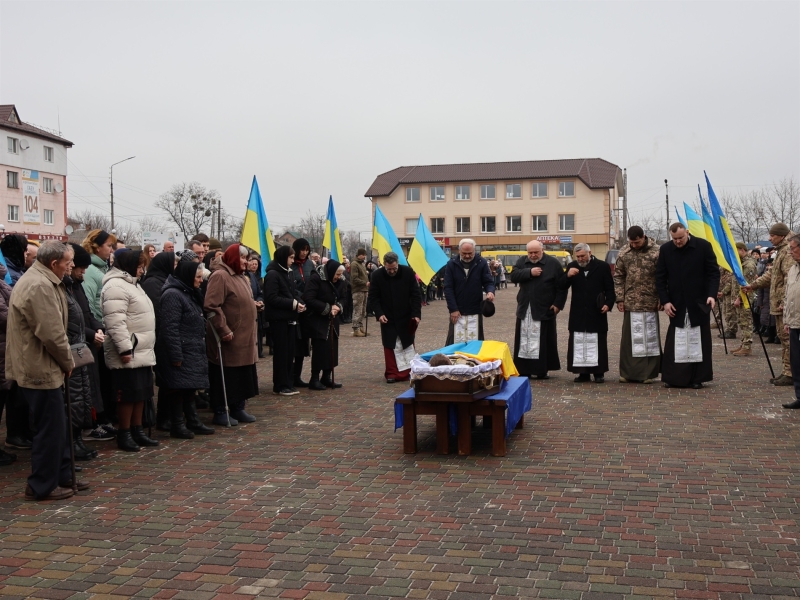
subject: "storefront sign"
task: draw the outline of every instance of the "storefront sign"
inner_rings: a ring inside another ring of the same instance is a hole
[[[561,238],[558,236],[544,235],[546,236],[539,236],[535,239],[543,244],[557,244],[561,243]]]
[[[572,236],[559,236],[559,240],[561,244],[572,244]]]

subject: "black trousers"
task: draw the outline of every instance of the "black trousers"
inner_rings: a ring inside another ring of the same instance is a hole
[[[292,388],[294,383],[295,344],[297,333],[297,326],[286,321],[280,321],[270,320],[269,325],[272,337],[273,359],[273,391],[277,392],[284,388]]]
[[[3,407],[6,409],[6,425],[7,437],[30,438],[30,433],[28,430],[28,408],[23,398],[19,397],[16,384],[15,382],[10,390],[0,390],[0,417],[2,417]]]
[[[790,364],[796,398],[800,400],[800,329],[795,329],[793,328],[789,330],[790,354]]]
[[[71,462],[67,433],[67,423],[65,411],[64,396],[62,388],[47,390],[24,388],[20,386],[17,391],[28,401],[30,426],[32,432],[31,471],[28,482],[37,498],[45,497],[62,482],[71,481]]]

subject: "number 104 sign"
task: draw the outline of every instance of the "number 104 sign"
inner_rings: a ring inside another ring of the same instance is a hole
[[[40,224],[39,195],[39,171],[23,170],[22,175],[23,207],[23,223],[28,224]]]

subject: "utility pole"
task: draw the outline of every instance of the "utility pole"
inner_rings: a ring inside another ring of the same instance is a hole
[[[627,236],[628,224],[628,196],[627,173],[627,169],[623,169],[623,188],[624,192],[623,201],[623,230],[622,234]]]
[[[113,181],[113,166],[132,159],[136,156],[132,156],[116,163],[112,164],[110,168],[110,206],[111,210],[110,214],[111,224],[111,229],[113,230],[115,226],[114,207]]]
[[[669,228],[669,195],[668,180],[666,179],[664,180],[666,191],[666,229],[668,232]]]

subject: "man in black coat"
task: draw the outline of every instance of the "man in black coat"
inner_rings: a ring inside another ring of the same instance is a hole
[[[484,292],[486,292],[486,301],[494,302],[495,284],[487,261],[475,252],[475,241],[466,237],[459,242],[459,255],[451,259],[444,268],[444,292],[450,317],[450,322],[445,345],[484,339],[483,326],[483,316],[481,308]]]
[[[564,308],[568,288],[562,266],[556,258],[544,254],[543,245],[535,240],[526,244],[527,256],[518,260],[511,273],[511,280],[518,285],[514,354],[515,365],[521,375],[526,375],[530,378],[549,379],[548,371],[561,369],[558,353],[555,316]]]
[[[593,374],[596,383],[604,383],[604,375],[608,370],[607,333],[608,329],[607,314],[614,305],[616,299],[610,265],[593,257],[589,244],[581,243],[575,246],[574,254],[575,258],[567,267],[567,284],[572,287],[571,306],[568,325],[569,334],[567,370],[578,374],[574,382],[589,382]]]
[[[376,318],[381,324],[381,335],[385,361],[385,377],[388,383],[410,380],[410,368],[404,362],[410,353],[413,357],[413,347],[417,326],[421,319],[421,306],[422,298],[413,268],[398,264],[398,256],[393,251],[384,255],[383,266],[372,273],[370,280],[368,303]],[[396,361],[399,355],[401,364]]]
[[[705,240],[691,236],[681,223],[673,223],[669,229],[672,240],[661,247],[656,269],[656,287],[665,312],[670,318],[662,363],[662,377],[665,387],[690,387],[698,389],[703,387],[702,383],[713,379],[709,312],[714,309],[720,276],[715,254],[710,243]]]

